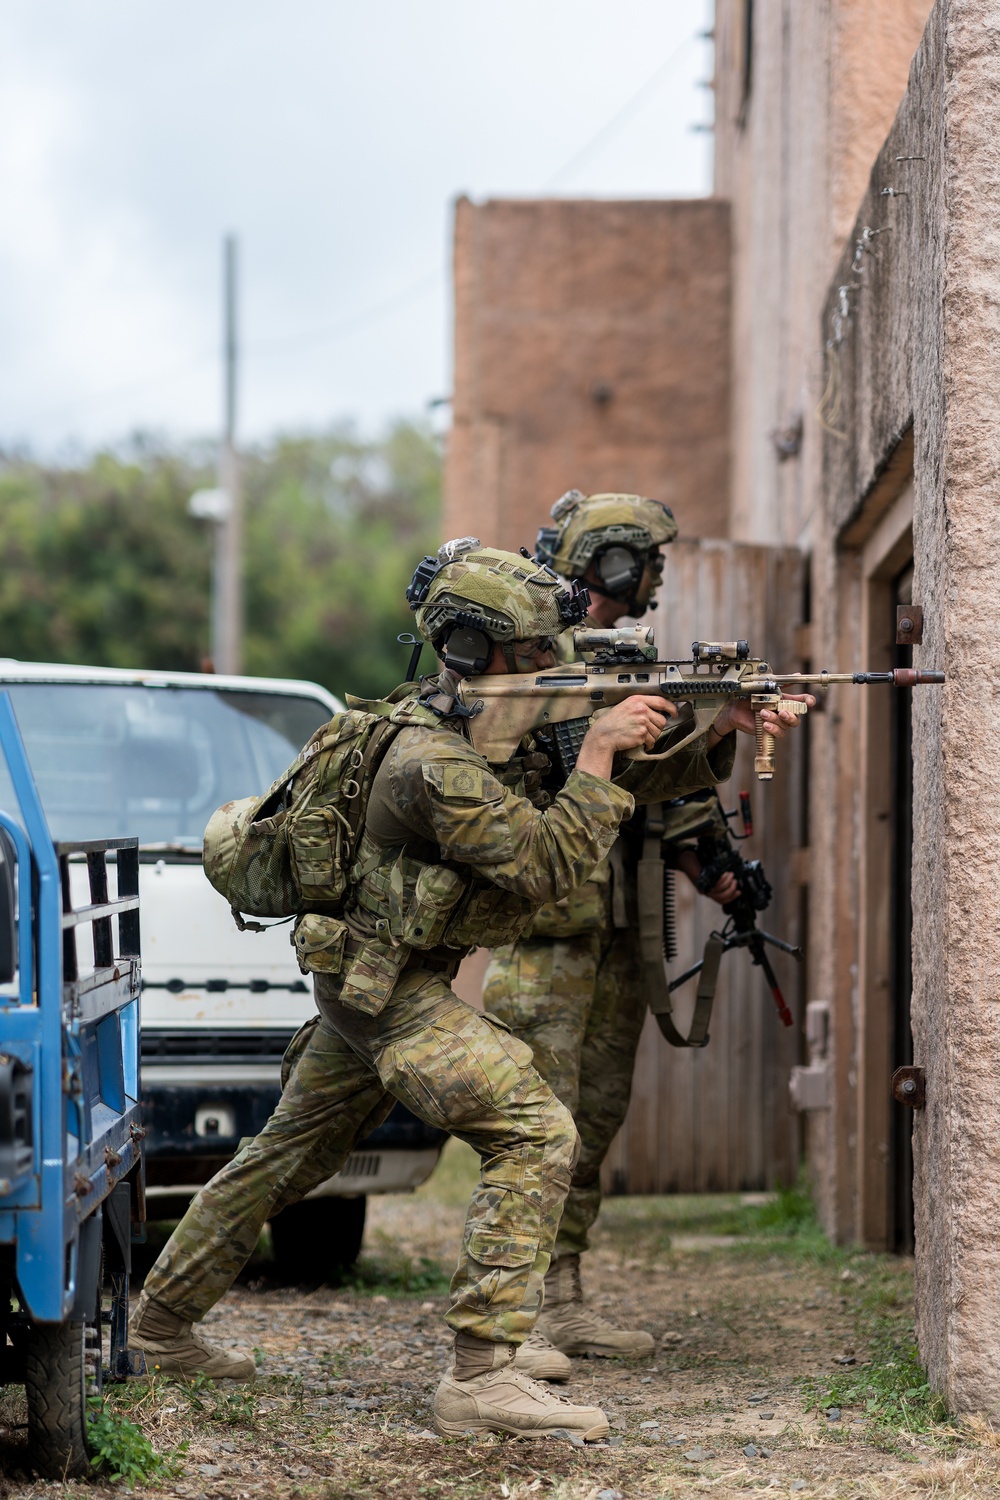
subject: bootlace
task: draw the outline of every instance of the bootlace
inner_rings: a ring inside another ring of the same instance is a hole
[[[541,1351],[552,1351],[556,1348],[549,1339],[538,1329],[534,1328],[528,1336],[524,1340],[521,1347],[529,1347]]]
[[[507,1378],[512,1379],[518,1386],[544,1403],[558,1403],[573,1407],[578,1404],[557,1392],[545,1383],[539,1381],[521,1371],[513,1370],[507,1370]]]

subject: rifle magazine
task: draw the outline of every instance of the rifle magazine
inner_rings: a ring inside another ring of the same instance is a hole
[[[589,716],[554,723],[548,731],[554,743],[560,769],[564,778],[569,776],[574,769],[586,734],[590,724]]]

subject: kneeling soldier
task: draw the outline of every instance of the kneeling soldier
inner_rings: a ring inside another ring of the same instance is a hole
[[[483,1165],[470,1207],[446,1319],[455,1335],[455,1364],[436,1392],[435,1419],[440,1432],[536,1433],[562,1427],[596,1440],[609,1430],[599,1408],[571,1404],[514,1366],[515,1351],[532,1331],[579,1145],[573,1119],[532,1065],[530,1048],[494,1019],[473,1010],[454,995],[450,981],[469,948],[513,942],[544,902],[558,900],[586,879],[603,860],[634,805],[630,791],[610,780],[616,753],[654,744],[672,710],[661,701],[634,697],[597,719],[585,739],[576,769],[545,811],[519,793],[517,767],[493,768],[472,748],[455,694],[461,674],[536,670],[553,664],[552,638],[586,610],[586,593],[566,589],[548,568],[463,538],[420,564],[408,594],[420,631],[445,660],[440,675],[398,688],[379,708],[399,727],[368,783],[368,803],[341,919],[328,919],[340,942],[316,946],[317,913],[299,917],[297,948],[314,970],[319,1018],[268,1124],[197,1196],[148,1276],[132,1322],[131,1342],[165,1373],[248,1379],[255,1373],[251,1355],[210,1345],[195,1326],[233,1283],[268,1220],[331,1175],[399,1098],[419,1117],[473,1145]],[[725,741],[710,754],[701,746],[660,765],[675,794],[715,783],[731,767],[732,747]]]

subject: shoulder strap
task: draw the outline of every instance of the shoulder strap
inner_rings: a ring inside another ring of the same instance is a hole
[[[637,883],[640,953],[649,1007],[667,1041],[675,1047],[704,1047],[709,1040],[708,1028],[714,1001],[718,972],[723,950],[721,937],[713,931],[706,944],[690,1029],[685,1038],[673,1020],[671,999],[664,962],[664,903],[665,881],[670,878],[662,857],[662,819],[658,805],[647,809],[647,831],[637,869]]]

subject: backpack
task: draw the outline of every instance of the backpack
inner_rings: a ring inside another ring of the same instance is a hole
[[[259,922],[246,922],[243,916],[287,918],[311,909],[335,914],[343,904],[374,775],[392,739],[404,724],[391,717],[388,704],[382,712],[350,709],[336,714],[313,735],[294,762],[264,795],[226,803],[212,815],[204,835],[203,866],[210,883],[227,899],[239,930],[266,931]]]

